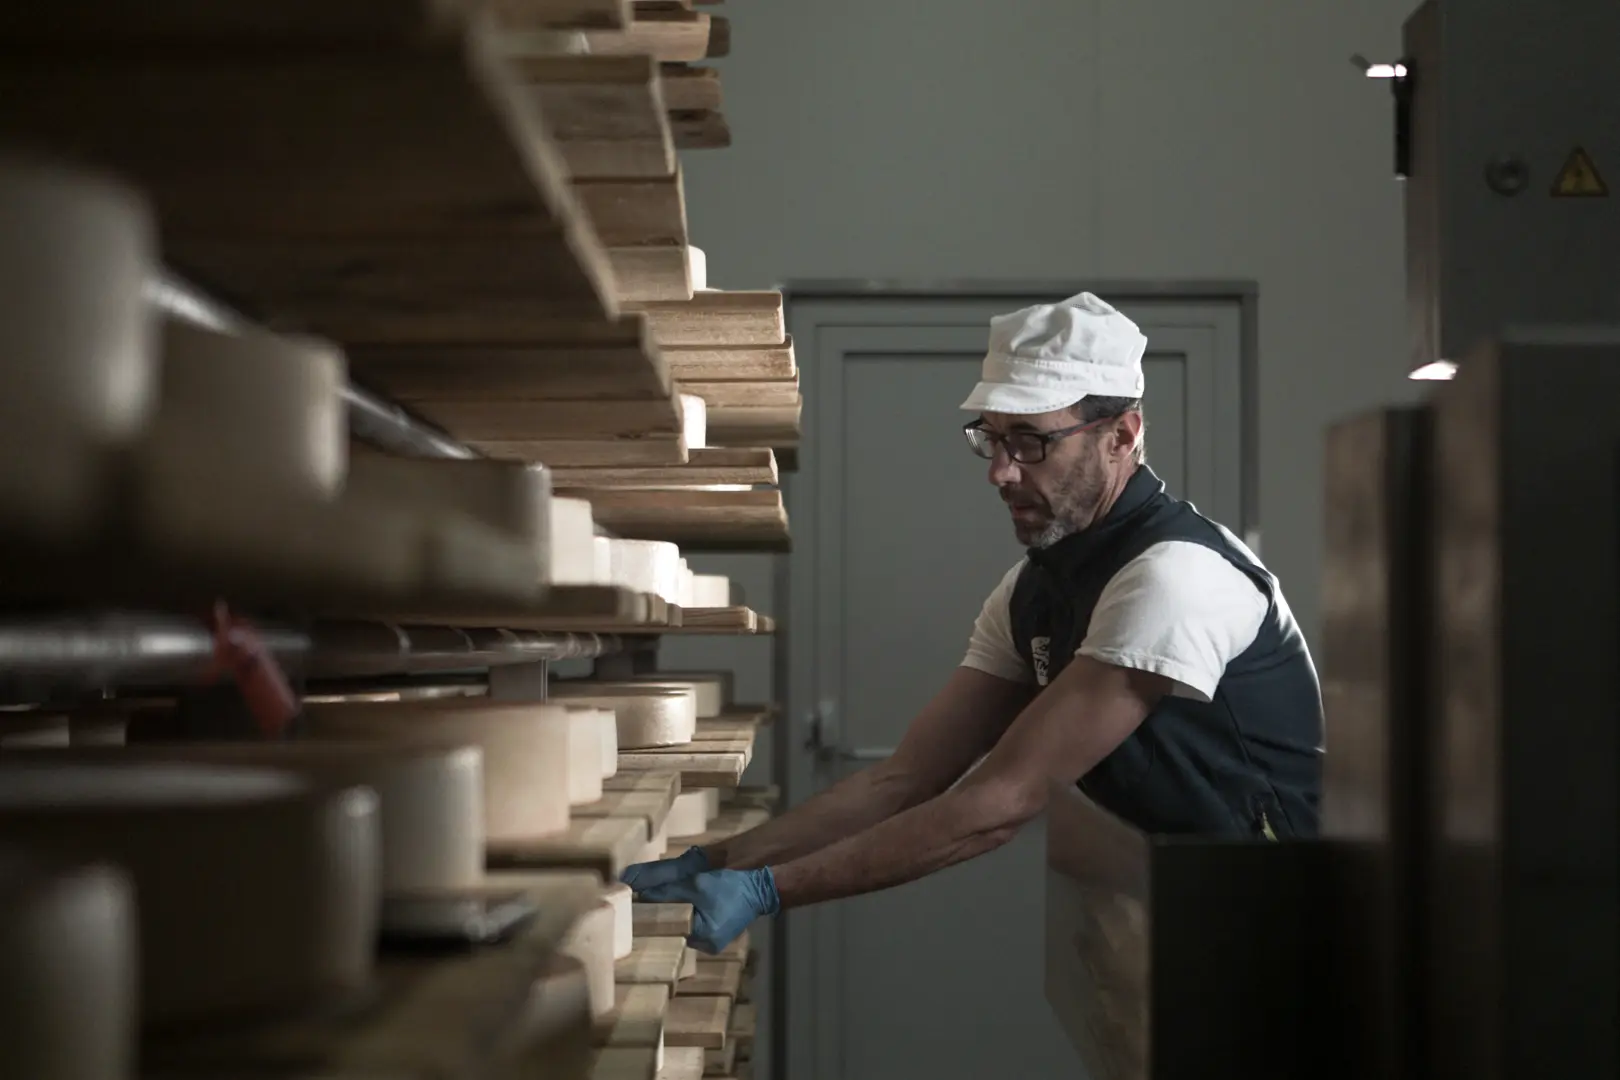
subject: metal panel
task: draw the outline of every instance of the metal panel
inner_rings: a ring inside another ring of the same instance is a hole
[[[1613,62],[1613,43],[1620,39],[1620,4],[1589,2],[1542,3],[1531,9],[1516,0],[1432,0],[1416,12],[1407,30],[1412,75],[1414,171],[1407,185],[1409,242],[1427,249],[1413,256],[1418,272],[1408,288],[1414,328],[1437,316],[1438,334],[1421,334],[1413,366],[1438,358],[1455,359],[1512,323],[1595,321],[1620,319],[1620,291],[1614,285],[1620,265],[1620,131],[1613,122],[1613,102],[1620,89],[1620,67]],[[1587,152],[1610,191],[1608,197],[1555,197],[1556,179],[1577,148]]]
[[[1331,839],[1342,914],[1334,933],[1349,963],[1340,1028],[1352,1076],[1390,1080],[1424,1075],[1419,1054],[1422,1026],[1421,873],[1426,860],[1427,754],[1432,712],[1429,643],[1432,638],[1430,472],[1432,453],[1428,409],[1377,410],[1337,423],[1328,433],[1325,465],[1327,520],[1323,584],[1324,636],[1322,690],[1327,723],[1322,834]]]
[[[1468,355],[1457,377],[1435,399],[1435,477],[1440,717],[1433,812],[1438,846],[1433,872],[1431,931],[1434,988],[1433,1075],[1444,1078],[1615,1076],[1620,1071],[1615,1034],[1617,966],[1617,782],[1620,778],[1620,519],[1616,513],[1620,487],[1620,327],[1519,335]]]

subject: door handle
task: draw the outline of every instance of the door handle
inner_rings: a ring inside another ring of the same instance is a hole
[[[848,747],[828,740],[828,735],[837,705],[832,700],[824,700],[811,710],[806,718],[807,736],[804,747],[814,753],[819,761],[871,762],[884,760],[894,753],[894,747]]]

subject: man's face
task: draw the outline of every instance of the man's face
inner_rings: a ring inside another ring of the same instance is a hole
[[[988,479],[998,490],[1011,515],[1016,537],[1026,547],[1043,548],[1087,527],[1096,519],[1099,507],[1109,489],[1112,474],[1108,449],[1112,433],[1111,420],[1100,421],[1095,427],[1047,443],[1045,459],[1034,463],[1015,462],[1009,449],[1026,458],[1039,458],[1037,440],[1028,436],[1071,428],[1081,422],[1074,411],[1066,409],[1035,415],[984,413],[984,427],[996,435],[1011,439],[998,445],[990,462]]]

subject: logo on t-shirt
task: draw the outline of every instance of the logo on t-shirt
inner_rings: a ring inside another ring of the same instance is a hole
[[[1050,637],[1045,636],[1031,638],[1030,649],[1037,684],[1044,687],[1048,683],[1049,675],[1049,659]]]

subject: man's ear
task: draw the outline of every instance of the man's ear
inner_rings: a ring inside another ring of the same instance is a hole
[[[1139,410],[1131,410],[1118,417],[1113,427],[1114,440],[1113,449],[1116,453],[1130,453],[1136,446],[1143,428],[1143,418]]]

